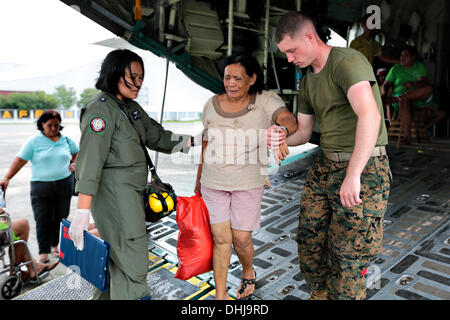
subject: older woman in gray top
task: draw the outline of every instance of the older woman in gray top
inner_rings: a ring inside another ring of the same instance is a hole
[[[252,232],[260,227],[261,201],[265,186],[270,186],[268,178],[268,152],[264,139],[266,130],[274,124],[280,125],[280,131],[284,130],[287,135],[296,131],[297,127],[295,117],[286,108],[282,99],[274,93],[263,90],[263,78],[260,66],[255,58],[242,54],[235,54],[225,59],[224,80],[225,94],[217,95],[208,100],[204,107],[202,119],[205,128],[202,149],[202,161],[199,165],[195,192],[201,193],[209,212],[214,245],[213,254],[213,269],[216,288],[216,299],[221,300],[229,299],[226,287],[227,274],[233,246],[242,265],[242,280],[236,295],[238,299],[246,298],[254,292],[256,275],[253,265],[254,250],[252,240]],[[287,152],[287,144],[280,146]]]

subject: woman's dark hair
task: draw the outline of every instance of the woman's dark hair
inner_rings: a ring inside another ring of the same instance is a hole
[[[61,124],[62,120],[60,115],[57,111],[51,110],[47,110],[43,112],[43,113],[39,118],[37,121],[37,129],[41,131],[41,132],[44,131],[43,124],[52,119],[57,119]],[[60,126],[59,130],[61,131],[64,127],[62,126]]]
[[[225,58],[223,68],[224,70],[228,65],[237,64],[241,64],[244,68],[248,76],[251,77],[256,74],[256,79],[255,83],[251,86],[249,90],[249,94],[260,93],[264,90],[264,78],[262,70],[258,62],[255,57],[248,55],[244,53],[236,53],[232,55]]]
[[[123,78],[126,86],[128,85],[124,78],[125,76],[125,71],[128,67],[131,71],[131,66],[130,66],[132,62],[137,62],[141,64],[144,76],[144,65],[143,61],[141,57],[135,53],[129,50],[125,49],[119,49],[111,52],[106,56],[102,63],[100,71],[99,77],[95,85],[98,90],[101,90],[114,95],[118,94],[118,83],[121,77]],[[135,84],[133,79],[133,82],[136,87],[140,87]]]

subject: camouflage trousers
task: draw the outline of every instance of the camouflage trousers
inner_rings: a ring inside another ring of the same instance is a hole
[[[365,271],[368,267],[370,261],[382,251],[383,219],[386,210],[392,177],[387,156],[370,158],[361,176],[361,188],[360,197],[363,203],[357,207],[346,208],[341,205],[339,192],[347,171],[348,162],[339,163],[329,160],[321,153],[317,158],[307,176],[300,206],[299,225],[297,237],[300,266],[301,271],[308,285],[313,289],[327,289],[329,299],[337,300],[364,299],[366,295],[366,278]]]

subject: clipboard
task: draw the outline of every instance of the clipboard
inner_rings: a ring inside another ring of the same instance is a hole
[[[103,240],[85,231],[84,232],[84,248],[81,252],[74,246],[73,242],[70,238],[68,231],[70,226],[70,222],[63,218],[61,223],[60,244],[60,254],[59,261],[66,266],[76,270],[79,275],[103,292],[107,292],[109,285],[109,270],[110,244]]]

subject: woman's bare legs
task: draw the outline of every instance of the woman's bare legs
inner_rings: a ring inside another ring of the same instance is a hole
[[[253,267],[254,249],[252,239],[252,231],[246,231],[232,230],[233,238],[233,242],[234,248],[237,254],[242,265],[242,278],[249,279],[255,279],[256,276]],[[249,284],[241,295],[239,292],[241,285],[238,287],[237,298],[239,299],[244,298],[248,296],[254,292],[255,286],[256,285]]]
[[[233,239],[230,221],[211,225],[211,231],[214,245],[213,252],[213,270],[216,289],[216,300],[228,300],[229,298],[227,291],[226,285],[229,265],[232,253],[232,243]]]

